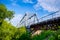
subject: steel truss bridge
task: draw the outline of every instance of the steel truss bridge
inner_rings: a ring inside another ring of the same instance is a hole
[[[39,29],[43,30],[42,29],[48,30],[49,29],[56,30],[60,28],[57,26],[60,26],[60,15],[59,11],[57,11],[52,13],[51,13],[38,19],[36,14],[34,14],[30,15],[29,13],[25,13],[25,14],[18,24],[17,26],[20,26],[18,27],[22,26],[26,26],[27,29],[34,30],[41,30]]]

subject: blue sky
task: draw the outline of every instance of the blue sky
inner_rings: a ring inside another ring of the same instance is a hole
[[[16,25],[26,12],[31,13],[37,13],[38,18],[39,18],[52,12],[56,11],[60,9],[60,5],[58,4],[60,4],[60,0],[0,0],[0,4],[1,3],[5,4],[8,9],[11,10],[15,11],[15,15],[13,16],[15,16],[11,21],[12,24],[15,25]]]

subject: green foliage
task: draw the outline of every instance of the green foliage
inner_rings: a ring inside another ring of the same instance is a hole
[[[48,38],[48,34],[50,36],[51,33],[53,33],[49,30],[47,31],[43,31],[40,35],[36,35],[32,38],[35,40],[39,39],[37,40],[43,40],[47,38]]]
[[[55,37],[54,36],[50,36],[48,40],[55,40]]]
[[[31,38],[29,37],[31,37],[29,33],[25,32],[27,33],[22,34],[19,39],[20,40],[31,40]]]
[[[6,18],[10,20],[13,16],[14,12],[7,9],[5,5],[1,4],[0,5],[0,23],[1,23],[5,20],[3,19],[7,19]]]
[[[17,28],[17,30],[14,35],[12,39],[13,40],[18,40],[25,32],[26,34],[26,28],[24,27],[19,27],[21,28]]]
[[[57,27],[60,29],[60,26]]]
[[[58,35],[58,39],[60,40],[60,35]]]
[[[57,32],[60,30],[55,31],[51,30],[47,30],[43,31],[40,35],[36,35],[31,39],[36,40],[59,40],[60,38],[59,33],[60,35],[60,32]]]
[[[10,40],[13,36],[15,32],[16,28],[9,23],[8,23],[5,21],[3,21],[2,25],[0,27],[0,39],[3,40]]]

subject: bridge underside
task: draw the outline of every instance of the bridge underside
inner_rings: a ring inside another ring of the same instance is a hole
[[[34,24],[33,23],[30,27],[31,31],[34,30],[34,31],[39,30],[47,30],[51,29],[52,30],[56,30],[60,28],[57,26],[60,26],[60,17],[56,17],[58,18],[54,18],[44,21]]]

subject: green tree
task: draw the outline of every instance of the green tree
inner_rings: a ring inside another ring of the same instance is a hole
[[[16,28],[6,21],[3,21],[2,25],[0,27],[0,40],[11,40],[15,33],[17,29],[18,28]]]
[[[9,21],[12,17],[13,19],[14,12],[7,9],[5,5],[4,4],[0,4],[0,40],[11,40],[14,34],[15,34],[16,28],[6,21],[5,19],[9,19]]]
[[[7,19],[6,18],[10,20],[12,17],[13,19],[14,12],[7,9],[5,5],[1,4],[0,5],[0,23],[1,23],[5,20],[3,19]]]
[[[20,27],[19,29],[18,27],[12,39],[13,40],[19,40],[19,39],[22,35],[25,36],[23,34],[27,33],[26,32],[26,28],[24,27]]]

